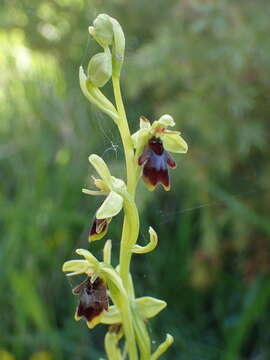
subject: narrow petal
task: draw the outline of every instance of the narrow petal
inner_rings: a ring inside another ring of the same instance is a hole
[[[107,240],[104,246],[103,251],[103,259],[104,263],[108,264],[109,266],[111,263],[111,254],[112,246],[112,242],[111,240]]]
[[[146,129],[150,130],[151,128],[151,124],[149,120],[150,119],[148,119],[144,116],[140,116],[140,129]]]
[[[115,192],[111,191],[97,212],[96,217],[98,219],[110,218],[118,214],[121,210],[123,206],[123,198]]]
[[[167,133],[162,136],[162,138],[163,144],[165,149],[170,152],[179,153],[186,153],[188,149],[188,146],[184,139],[178,134],[169,134]]]
[[[102,191],[97,191],[83,188],[82,191],[82,192],[86,194],[96,196],[97,194],[97,196],[101,195],[105,196],[109,193],[108,192]]]

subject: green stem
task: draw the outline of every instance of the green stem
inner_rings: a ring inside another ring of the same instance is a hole
[[[124,149],[126,165],[127,175],[127,188],[130,195],[134,198],[136,187],[135,173],[134,164],[134,153],[132,141],[126,115],[125,110],[123,103],[121,94],[119,78],[115,77],[112,77],[113,87],[117,110],[120,118],[118,125]]]
[[[110,267],[112,266],[103,266],[102,271],[108,278],[110,282],[110,286],[109,286],[113,302],[121,311],[122,322],[125,334],[129,355],[129,360],[137,360],[138,358],[137,350],[136,345],[135,336],[132,319],[132,314],[130,306],[129,301],[128,295],[124,287],[123,287],[121,279],[118,279],[119,276],[117,272]]]
[[[137,183],[137,175],[134,157],[134,152],[130,132],[124,107],[122,99],[119,80],[116,76],[112,78],[117,111],[118,111],[119,119],[118,126],[123,144],[126,162],[127,180],[127,192],[124,196],[124,210],[125,214],[122,233],[119,264],[120,266],[120,275],[124,286],[128,294],[130,300],[135,297],[132,280],[130,273],[130,266],[132,251],[131,251],[137,240],[139,232],[139,217],[137,208],[134,201]],[[147,350],[142,352],[141,339],[140,337],[138,343],[141,354],[149,351],[149,359],[150,355],[149,347],[146,346]],[[141,322],[139,321],[135,324],[137,329]],[[130,340],[127,337],[127,344]],[[138,336],[136,333],[136,337],[138,341]],[[149,341],[148,335],[146,338]],[[135,336],[133,340],[135,342]]]
[[[116,105],[119,116],[119,120],[118,125],[124,149],[127,175],[127,190],[133,201],[135,196],[136,186],[137,183],[136,178],[136,173],[134,163],[134,152],[130,132],[124,107],[121,94],[119,78],[113,76],[112,80]],[[134,206],[125,207],[125,215],[122,234],[120,253],[120,275],[127,290],[130,294],[129,287],[130,282],[129,279],[129,272],[131,257],[131,250],[137,240],[139,225],[137,209],[135,203]]]

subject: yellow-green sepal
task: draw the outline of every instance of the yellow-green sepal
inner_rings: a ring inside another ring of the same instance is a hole
[[[62,271],[64,272],[68,272],[67,276],[72,276],[79,275],[85,273],[90,273],[94,271],[94,267],[91,267],[91,266],[87,260],[69,260],[71,261],[67,261],[63,264]]]
[[[95,154],[93,154],[89,156],[89,161],[92,165],[103,180],[108,187],[109,188],[110,188],[111,182],[111,175],[108,167],[102,158]]]
[[[96,214],[96,218],[99,219],[110,218],[118,214],[121,210],[123,206],[123,199],[120,195],[113,191],[111,191],[101,206],[98,210]]]
[[[115,305],[111,305],[108,310],[108,311],[103,313],[101,320],[101,323],[109,325],[121,323],[121,314],[119,310]]]
[[[147,143],[151,136],[150,130],[146,128],[142,128],[136,132],[131,136],[133,144],[135,149],[139,149],[144,147]]]
[[[172,132],[167,132],[169,133],[164,133],[164,135],[162,137],[163,145],[166,150],[170,152],[179,153],[187,153],[188,149],[188,146],[184,139],[180,136],[180,133]]]

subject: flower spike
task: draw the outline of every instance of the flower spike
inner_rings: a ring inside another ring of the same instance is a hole
[[[130,268],[131,254],[143,254],[154,250],[158,242],[157,233],[149,226],[149,232],[150,240],[145,246],[136,245],[140,230],[140,218],[136,203],[136,188],[141,174],[149,189],[153,190],[159,184],[166,190],[170,190],[169,168],[176,168],[176,163],[169,153],[186,153],[188,149],[187,144],[178,131],[173,131],[168,128],[175,126],[174,118],[167,114],[161,116],[158,120],[151,122],[144,116],[140,116],[140,129],[131,136],[121,92],[120,79],[121,69],[124,61],[125,43],[125,37],[121,26],[117,20],[106,14],[99,14],[88,29],[90,34],[102,49],[89,60],[86,74],[81,66],[79,72],[79,81],[82,92],[91,103],[113,119],[119,130],[124,149],[127,184],[122,180],[113,176],[104,160],[96,154],[89,155],[89,161],[98,174],[99,179],[92,177],[95,189],[82,189],[83,193],[94,196],[104,196],[104,200],[96,211],[90,228],[88,238],[90,242],[102,239],[108,232],[109,223],[123,208],[124,216],[123,227],[120,246],[119,265],[114,268],[111,263],[112,247],[112,240],[107,240],[103,248],[103,258],[100,262],[90,251],[83,249],[77,249],[76,253],[84,258],[64,262],[63,269],[67,276],[85,275],[85,279],[72,289],[73,294],[78,297],[78,304],[75,314],[75,320],[84,319],[88,327],[92,328],[100,323],[111,325],[105,337],[105,349],[109,360],[119,360],[128,358],[132,360],[144,359],[151,360],[157,360],[167,349],[173,341],[173,337],[169,335],[151,356],[151,342],[148,332],[146,320],[155,316],[167,306],[166,302],[147,296],[136,298]],[[114,99],[112,103],[100,89],[110,81],[112,83]],[[112,304],[109,306],[108,296]]]

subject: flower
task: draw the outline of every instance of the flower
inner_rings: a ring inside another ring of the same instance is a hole
[[[152,137],[148,142],[143,152],[139,158],[138,163],[140,166],[143,165],[143,178],[149,189],[149,190],[153,190],[157,184],[162,184],[165,190],[168,191],[170,188],[169,178],[168,171],[168,166],[172,168],[176,168],[176,163],[166,150],[164,150],[162,142],[160,138]]]
[[[104,311],[108,310],[108,304],[107,291],[101,270],[102,265],[89,251],[82,249],[77,249],[76,253],[84,257],[84,260],[74,260],[66,261],[63,265],[63,271],[68,272],[67,276],[72,276],[86,274],[87,276],[85,280],[74,288],[71,292],[75,295],[79,295],[79,303],[76,310],[75,316],[75,320],[85,319],[88,327],[92,328],[99,323]]]
[[[72,291],[74,295],[79,295],[79,303],[76,310],[75,317],[76,320],[80,320],[81,318],[85,319],[88,327],[92,328],[99,323],[104,311],[104,310],[108,311],[108,303],[107,290],[103,280],[101,278],[97,277],[93,284],[90,277],[87,277],[82,283],[75,287]]]
[[[118,214],[121,210],[123,206],[123,198],[121,194],[126,188],[125,183],[120,179],[111,176],[110,172],[106,164],[103,159],[93,153],[89,158],[90,163],[92,164],[102,179],[97,179],[93,178],[96,186],[99,190],[97,191],[86,189],[81,190],[86,194],[95,195],[105,195],[106,199],[97,211],[94,219],[93,224],[90,230],[89,241],[93,241],[101,239],[106,234],[108,229],[108,225],[112,217]]]
[[[163,115],[159,120],[155,121],[151,124],[149,120],[143,116],[140,117],[140,130],[133,134],[132,138],[136,152],[139,166],[143,166],[143,178],[149,189],[153,190],[158,184],[162,184],[165,190],[169,190],[170,186],[168,170],[168,166],[172,168],[177,167],[175,162],[168,152],[182,153],[186,153],[188,149],[187,142],[180,136],[181,132],[168,130],[167,128],[175,125],[173,118],[169,115]]]

